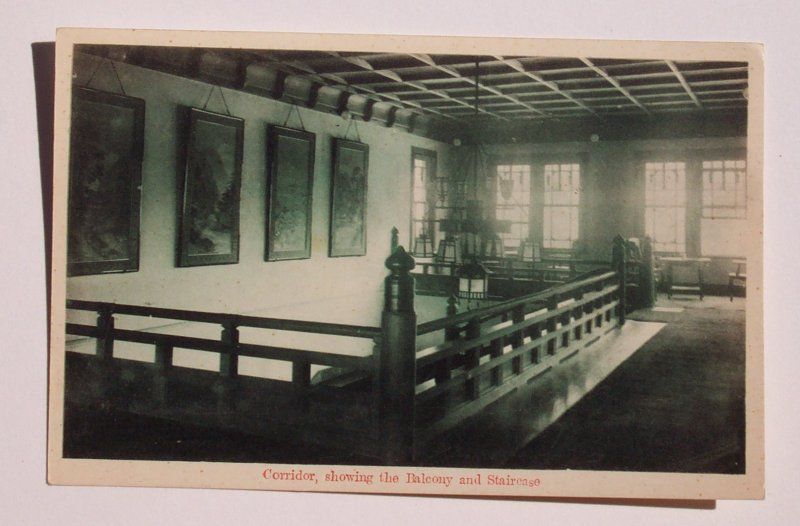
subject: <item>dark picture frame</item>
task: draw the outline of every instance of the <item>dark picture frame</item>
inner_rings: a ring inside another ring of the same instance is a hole
[[[139,271],[140,210],[142,165],[144,142],[145,101],[138,98],[81,87],[74,87],[72,99],[68,215],[67,276]]]
[[[184,124],[183,134],[180,139],[179,186],[179,217],[177,263],[178,267],[239,263],[239,210],[243,151],[244,123],[243,119],[195,108],[180,107],[179,112]]]
[[[333,138],[333,168],[331,180],[331,195],[329,237],[329,257],[366,256],[367,232],[367,199],[369,156],[369,144],[338,138]]]
[[[268,168],[268,177],[266,203],[267,211],[267,224],[265,246],[265,261],[274,261],[311,258],[312,203],[315,155],[315,134],[308,132],[270,124],[268,128],[267,150]]]

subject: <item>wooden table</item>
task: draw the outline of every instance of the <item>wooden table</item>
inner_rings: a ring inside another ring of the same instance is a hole
[[[704,296],[704,287],[703,272],[705,265],[711,261],[710,258],[667,257],[663,257],[659,259],[665,267],[666,282],[668,298],[671,298],[673,293],[692,294],[698,294],[701,301]],[[696,280],[683,280],[675,278],[675,269],[688,269],[696,272]]]

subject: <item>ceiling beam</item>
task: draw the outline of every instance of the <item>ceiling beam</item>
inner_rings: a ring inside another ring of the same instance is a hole
[[[605,88],[599,87],[579,88],[578,85],[597,83],[597,76],[564,78],[555,81],[545,79],[551,70],[536,72],[532,71],[522,72],[516,70],[512,73],[492,74],[481,75],[483,80],[492,80],[492,86],[497,89],[507,90],[520,87],[530,83],[520,82],[531,78],[529,73],[546,82],[550,82],[566,93],[574,94],[582,90],[600,90]],[[668,70],[662,72],[619,74],[612,77],[620,82],[634,81],[654,81],[662,79],[667,79],[675,82],[667,84],[659,83],[658,87],[674,85],[676,88],[683,89],[672,71]],[[446,92],[451,96],[459,96],[455,93],[462,91],[471,91],[471,88],[461,87],[437,87],[436,84],[451,83],[457,80],[449,73],[447,76],[415,80],[418,84],[423,85],[430,89],[436,89]],[[733,67],[729,68],[717,68],[702,70],[692,70],[683,72],[685,78],[697,76],[736,73],[746,73],[746,68]],[[398,85],[384,80],[379,82],[359,82],[359,86],[368,86],[379,91]],[[641,88],[645,89],[656,84],[640,83],[627,87],[631,91]],[[350,72],[350,75],[362,75],[362,71]],[[717,82],[723,82],[738,79],[718,79]],[[403,74],[401,70],[395,68],[394,72]],[[404,91],[396,91],[397,95],[403,95]],[[509,95],[523,95],[527,93],[515,93]],[[746,82],[746,76],[738,81]],[[608,90],[617,90],[612,85]],[[701,81],[691,81],[693,85]],[[581,71],[588,71],[584,66]],[[658,63],[664,65],[663,60]],[[566,84],[571,87],[565,89]]]
[[[666,60],[665,62],[675,75],[682,86],[688,95],[692,100],[698,108],[702,108],[702,105],[698,98],[693,91],[687,82],[685,78],[672,60]]]
[[[423,54],[409,54],[414,58],[455,78],[459,79],[472,85],[516,103],[540,115],[546,116],[547,113],[523,101],[512,95],[508,95],[497,89],[470,78],[462,75],[456,70],[449,66],[438,65],[429,55]]]
[[[327,52],[331,55],[357,66],[390,79],[397,83],[411,87],[418,91],[429,93],[439,98],[445,99],[472,109],[472,105],[462,100],[450,96],[443,92],[431,89],[417,82],[403,80],[399,74],[392,70],[376,70],[366,59],[355,57],[348,57],[340,55],[338,52]],[[498,116],[484,108],[483,112],[496,117]],[[398,96],[398,101],[403,99]]]
[[[618,81],[609,75],[603,70],[595,65],[587,58],[580,58],[580,60],[596,73],[602,77],[615,87],[632,102],[646,113],[650,115],[650,112],[644,105],[631,95],[629,91],[622,86]]]
[[[313,76],[314,78],[327,85],[332,81],[337,86],[341,87],[347,91],[360,91],[374,96],[380,99],[388,100],[400,107],[411,107],[421,111],[433,113],[449,119],[455,118],[437,110],[430,108],[426,108],[419,104],[411,101],[405,101],[394,95],[381,93],[372,89],[348,83],[336,75],[328,73],[318,73],[310,66],[299,60],[295,60],[288,62],[284,62],[268,53],[263,53],[266,58],[279,64],[286,64]]]
[[[519,60],[511,59],[507,59],[501,56],[496,56],[496,58],[508,66],[529,78],[548,88],[552,91],[560,95],[580,107],[598,117],[600,116],[597,113],[582,102],[565,92],[561,90],[555,82],[549,81],[534,73],[526,70]]]

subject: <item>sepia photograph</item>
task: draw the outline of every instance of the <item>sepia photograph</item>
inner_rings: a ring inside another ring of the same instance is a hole
[[[465,495],[679,498],[762,498],[764,489],[762,280],[763,60],[756,44],[99,30],[66,29],[58,33],[53,228],[48,481],[57,484],[126,485]]]

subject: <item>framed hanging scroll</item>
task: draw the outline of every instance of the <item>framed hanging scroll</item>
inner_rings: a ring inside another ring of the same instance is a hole
[[[268,131],[268,147],[267,151],[268,165],[267,219],[266,260],[271,261],[309,258],[311,253],[311,242],[312,196],[315,150],[315,134],[279,126],[269,126]]]
[[[178,251],[177,262],[179,267],[237,263],[239,255],[239,209],[244,123],[242,119],[194,108],[185,108],[185,133],[182,146],[182,160],[180,164],[179,191],[181,198]]]
[[[334,139],[333,171],[331,189],[330,236],[329,257],[350,256],[362,256],[366,254],[366,234],[367,180],[368,172],[369,146],[363,143],[344,139]]]
[[[141,173],[145,104],[142,99],[85,88],[74,87],[73,94],[72,131],[70,149],[67,269],[70,276],[116,272],[137,271],[139,264],[139,229]]]

